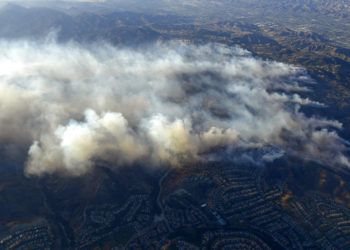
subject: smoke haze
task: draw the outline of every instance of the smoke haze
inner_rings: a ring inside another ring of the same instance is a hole
[[[155,166],[185,167],[196,162],[224,157],[228,160],[247,159],[249,150],[261,151],[261,157],[248,159],[257,164],[272,160],[288,154],[336,167],[350,167],[346,153],[346,142],[341,139],[334,130],[342,128],[340,123],[316,117],[307,117],[299,110],[302,105],[322,106],[322,104],[301,97],[298,93],[307,90],[312,81],[302,69],[276,62],[269,62],[254,58],[247,51],[215,44],[197,46],[178,43],[156,44],[139,50],[114,47],[103,43],[83,47],[74,43],[67,44],[1,41],[0,46],[0,143],[5,148],[12,148],[7,152],[26,155],[26,173],[30,175],[41,175],[47,173],[62,172],[74,175],[84,174],[96,165],[96,161],[103,161],[115,166],[129,166],[139,163]]]

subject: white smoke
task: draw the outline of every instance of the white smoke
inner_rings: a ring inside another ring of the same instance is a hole
[[[285,153],[332,166],[350,166],[344,141],[332,130],[342,128],[338,122],[313,117],[309,118],[299,111],[299,105],[321,106],[321,104],[301,97],[296,91],[306,90],[310,80],[302,69],[276,62],[269,62],[253,58],[247,51],[215,44],[202,46],[186,45],[178,43],[158,44],[141,49],[116,48],[107,44],[97,44],[84,47],[73,43],[62,45],[52,42],[39,44],[31,42],[4,42],[0,43],[0,144],[15,146],[18,151],[28,153],[26,173],[40,175],[44,173],[64,172],[75,175],[84,174],[101,161],[107,162],[112,166],[124,166],[140,163],[159,166],[164,165],[178,167],[187,166],[191,163],[207,160],[208,155],[235,159],[237,150],[259,149],[263,152],[273,149],[262,156],[260,160],[270,161],[281,156]]]

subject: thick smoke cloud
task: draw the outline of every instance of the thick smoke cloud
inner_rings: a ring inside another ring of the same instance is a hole
[[[213,44],[202,46],[186,45],[178,43],[157,44],[141,50],[112,47],[106,44],[99,44],[83,47],[74,43],[62,45],[50,42],[41,44],[29,42],[0,42],[0,143],[4,147],[27,155],[26,173],[32,175],[59,172],[78,175],[86,173],[99,162],[106,162],[111,166],[126,166],[140,163],[152,166],[163,166],[184,167],[196,162],[225,158],[225,160],[250,160],[258,164],[265,161],[271,161],[287,153],[332,166],[350,166],[346,153],[345,142],[332,130],[342,128],[338,122],[314,117],[306,117],[300,110],[301,105],[323,106],[319,103],[301,98],[298,92],[305,91],[312,82],[302,69],[276,62],[268,62],[254,58],[247,52],[240,49]],[[260,151],[260,157],[249,157],[252,151]]]

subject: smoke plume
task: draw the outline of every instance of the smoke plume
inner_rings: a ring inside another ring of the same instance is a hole
[[[60,172],[76,175],[87,173],[99,161],[107,162],[112,166],[129,166],[139,163],[155,166],[185,167],[193,163],[224,157],[228,160],[249,159],[256,163],[275,160],[285,154],[289,154],[331,166],[350,166],[345,142],[334,132],[342,126],[338,122],[315,117],[308,117],[299,110],[302,105],[322,106],[322,104],[301,97],[298,92],[305,91],[312,82],[303,69],[284,64],[253,58],[248,51],[215,44],[199,46],[177,43],[157,44],[141,49],[117,48],[104,43],[86,46],[70,43],[66,44],[2,41],[0,45],[0,144],[4,147],[27,155],[25,172],[31,175]],[[262,152],[260,157],[248,157],[252,150]]]

